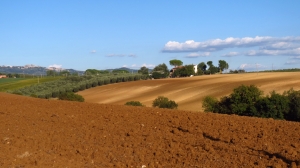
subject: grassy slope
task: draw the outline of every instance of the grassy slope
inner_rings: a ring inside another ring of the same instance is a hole
[[[23,87],[32,85],[34,84],[47,82],[57,80],[61,78],[62,77],[46,77],[42,78],[8,78],[0,79],[0,92],[5,92],[9,90],[13,90],[18,89]]]

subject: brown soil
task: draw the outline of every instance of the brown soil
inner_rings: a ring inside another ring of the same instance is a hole
[[[300,167],[300,123],[274,120],[214,114],[210,113],[200,113],[143,107],[133,107],[127,106],[47,100],[0,93],[0,167],[104,167],[120,167],[147,168],[158,167],[162,168],[177,167],[266,167]]]
[[[131,82],[113,84],[97,87],[80,92],[78,93],[84,97],[86,102],[123,105],[129,101],[139,101],[149,107],[151,107],[153,100],[160,96],[164,96],[178,103],[180,110],[203,111],[202,106],[202,99],[206,96],[220,97],[231,94],[234,89],[242,84],[247,85],[254,84],[267,94],[274,90],[277,92],[281,93],[290,89],[300,90],[300,72],[276,72],[272,73],[257,73],[235,74],[210,75],[187,78],[166,79]]]

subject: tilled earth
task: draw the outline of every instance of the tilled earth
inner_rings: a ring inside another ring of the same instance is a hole
[[[163,168],[174,167],[273,167],[300,167],[300,123],[257,118],[241,117],[233,115],[221,115],[209,113],[200,113],[143,107],[133,107],[127,106],[72,102],[52,100],[45,100],[14,95],[0,93],[0,167],[101,167],[122,167],[144,168],[159,167]]]

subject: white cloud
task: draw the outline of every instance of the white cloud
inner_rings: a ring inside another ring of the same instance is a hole
[[[244,63],[246,64],[241,64],[239,68],[239,69],[243,69],[249,71],[257,70],[261,70],[267,68],[267,67],[261,64],[250,64]]]
[[[246,56],[275,56],[279,55],[284,56],[300,56],[300,48],[292,48],[294,49],[280,50],[270,50],[266,49],[252,50],[245,53]]]
[[[222,55],[225,57],[230,57],[239,55],[239,53],[237,52],[229,52],[229,53]]]
[[[129,67],[127,65],[123,65],[122,67]]]
[[[124,57],[126,55],[122,54],[111,54],[107,55],[107,57]]]
[[[125,57],[126,56],[136,58],[134,57],[138,57],[134,54],[127,54],[129,55],[125,54],[108,54],[107,57]]]
[[[290,59],[300,59],[300,56],[292,56],[294,57],[290,57]]]
[[[89,52],[93,54],[96,53],[96,50],[92,50],[92,51]]]
[[[287,65],[289,65],[300,64],[300,61],[296,60],[291,60],[284,63]]]
[[[194,53],[196,52],[192,53],[191,53],[184,57],[188,58],[192,58],[203,57],[210,56],[210,52],[198,53]]]
[[[62,65],[52,64],[54,65],[49,65],[48,68],[52,68],[61,69],[62,67]]]
[[[189,40],[185,42],[181,43],[176,41],[170,41],[166,43],[162,51],[165,52],[184,52],[211,51],[209,52],[215,51],[219,51],[224,49],[235,48],[243,48],[256,47],[260,47],[261,50],[268,49],[295,49],[295,47],[299,46],[300,38],[300,37],[283,37],[279,38],[267,36],[255,36],[257,37],[253,37],[235,38],[231,37],[221,40],[223,39],[215,39],[201,42],[197,42],[193,40]]]
[[[148,68],[154,68],[156,66],[152,64],[144,64],[146,63],[143,64],[139,67],[143,67],[144,66]]]
[[[134,57],[132,58],[138,57],[134,54],[129,54],[128,57]]]

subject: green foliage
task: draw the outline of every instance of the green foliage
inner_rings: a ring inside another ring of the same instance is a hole
[[[205,70],[206,72],[207,65],[203,62],[202,62],[198,64],[198,72],[200,70],[204,72]]]
[[[175,101],[171,100],[170,100],[166,97],[160,96],[154,100],[152,104],[153,107],[165,108],[172,109],[177,109],[178,105]]]
[[[203,101],[203,105],[204,111],[209,112],[228,114],[235,114],[245,116],[254,116],[258,117],[280,119],[284,119],[292,121],[300,121],[300,91],[295,91],[292,89],[282,94],[283,95],[279,94],[274,91],[268,95],[262,98],[262,91],[253,85],[247,86],[243,85],[234,89],[233,93],[228,96],[222,97],[219,101],[216,99],[209,96],[205,97]]]
[[[224,69],[228,69],[229,67],[228,63],[227,62],[223,60],[219,60],[219,68],[222,72]]]
[[[160,64],[154,68],[152,72],[152,76],[154,79],[167,78],[169,75],[169,71],[166,65],[167,64],[162,63],[164,64]]]
[[[54,81],[36,84],[30,86],[17,89],[17,91],[23,95],[30,96],[33,94],[40,98],[47,98],[56,97],[60,94],[62,94],[66,92],[76,92],[84,90],[89,88],[117,82],[124,82],[129,81],[129,79],[133,81],[134,80],[147,79],[148,75],[136,74],[106,74],[102,75],[96,75],[74,76],[70,76],[63,78],[56,78],[55,77],[56,81]],[[41,81],[46,78],[43,78],[39,80]],[[37,78],[34,79],[37,80]]]
[[[176,66],[174,67],[180,66],[184,63],[180,60],[174,59],[172,60],[169,61],[169,62],[171,66]]]
[[[254,115],[251,113],[255,113],[254,108],[253,108],[256,101],[258,101],[261,95],[262,95],[262,91],[259,90],[256,86],[252,85],[248,86],[243,85],[236,88],[234,89],[232,94],[228,97],[230,97],[230,108],[232,112],[232,113],[240,115],[250,115],[248,116]]]
[[[270,96],[265,97],[258,100],[255,105],[257,110],[257,113],[252,116],[255,116],[267,118],[282,119],[284,119],[284,115],[289,113],[289,101],[287,97],[283,95],[278,94],[274,91],[272,91]]]
[[[128,101],[130,102],[126,102],[125,105],[134,106],[144,106],[141,102],[137,101]]]
[[[87,75],[99,75],[103,74],[101,75],[105,74],[109,74],[110,72],[107,70],[103,70],[91,69],[87,69],[84,74]]]
[[[144,66],[139,69],[141,70],[138,70],[138,73],[140,73],[144,75],[148,75],[149,73],[149,69],[146,67]]]
[[[4,92],[12,90],[15,90],[36,84],[41,84],[47,82],[54,81],[56,81],[62,78],[60,77],[44,77],[42,78],[5,78],[0,80],[0,92]]]
[[[203,100],[203,102],[202,106],[205,110],[205,112],[217,112],[217,108],[216,110],[218,102],[218,101],[217,99],[210,96],[206,96]]]
[[[195,75],[194,68],[194,66],[192,65],[186,65],[182,67],[176,69],[172,75],[172,77],[187,77],[193,75]]]
[[[129,71],[121,69],[116,69],[111,72],[113,73],[129,73]]]
[[[73,101],[84,102],[84,98],[80,95],[76,94],[72,92],[66,92],[64,93],[59,95],[59,100],[64,100]]]
[[[289,105],[290,109],[289,113],[285,116],[287,120],[296,121],[300,121],[300,91],[296,91],[292,89],[290,89],[290,90],[284,93],[284,95],[286,95],[289,100]]]

